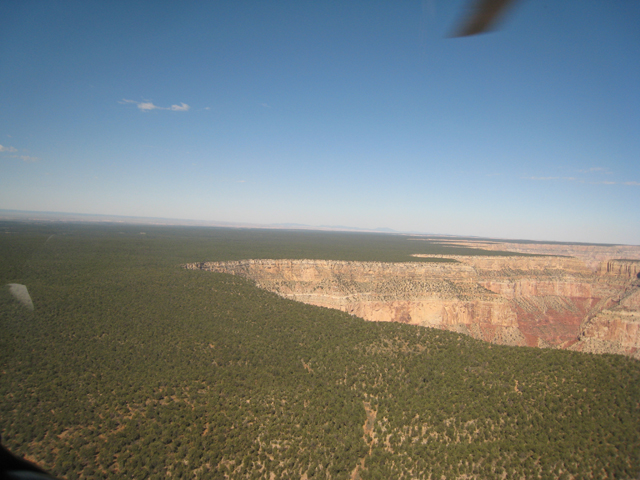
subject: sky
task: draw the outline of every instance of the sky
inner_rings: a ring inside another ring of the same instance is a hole
[[[0,209],[134,216],[267,224],[341,225],[362,228],[536,240],[640,244],[640,2],[633,0],[524,0],[512,7],[498,30],[473,37],[449,38],[469,4],[464,0],[368,1],[251,1],[215,2],[6,0],[0,3]]]

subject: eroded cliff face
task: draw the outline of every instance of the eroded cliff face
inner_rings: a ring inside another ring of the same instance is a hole
[[[628,245],[602,245],[555,243],[522,243],[495,241],[477,241],[463,240],[456,238],[442,238],[437,242],[443,245],[468,247],[473,248],[514,252],[523,254],[546,255],[568,257],[579,259],[589,268],[595,270],[604,262],[614,259],[623,259],[640,260],[640,246]],[[408,238],[417,242],[426,240],[418,236]]]
[[[640,261],[634,260],[610,260],[601,263],[598,269],[598,274],[603,275],[617,277],[623,277],[631,279],[636,278],[640,278]]]
[[[576,350],[595,353],[623,353],[640,359],[640,280],[635,277],[630,277],[635,279],[628,282],[620,291],[603,301],[585,317],[580,329],[579,340],[572,348]],[[611,270],[604,274],[610,276]],[[640,261],[636,267],[640,267]]]
[[[500,257],[454,256],[459,263],[390,263],[311,260],[248,260],[229,262],[206,262],[187,265],[186,268],[229,273],[253,279],[258,286],[284,297],[314,305],[338,309],[370,321],[392,321],[451,330],[497,344],[563,348],[600,353],[618,353],[640,358],[640,282],[637,277],[640,261],[606,261],[594,271],[580,259],[554,256],[540,257],[506,256]]]

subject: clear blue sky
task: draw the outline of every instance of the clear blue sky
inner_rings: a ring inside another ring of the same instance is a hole
[[[475,37],[446,39],[465,9],[466,1],[236,1],[230,2],[20,1],[4,0],[0,10],[0,208],[240,222],[387,227],[402,231],[550,240],[640,244],[640,2],[633,0],[528,0],[515,6],[499,31]]]

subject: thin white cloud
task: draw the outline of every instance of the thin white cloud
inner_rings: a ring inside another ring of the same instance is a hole
[[[261,103],[260,105],[265,108],[271,108],[271,106],[269,104],[265,103]]]
[[[134,104],[142,111],[160,110],[183,111],[188,111],[190,108],[190,106],[186,104],[181,102],[180,106],[175,104],[170,107],[164,107],[158,106],[153,103],[149,101],[139,102],[134,100],[124,99],[118,102],[121,104],[125,104],[129,103]]]
[[[612,173],[609,169],[601,167],[591,167],[593,168],[578,170],[578,172],[583,173],[599,173],[609,175],[613,174]]]
[[[621,182],[611,181],[601,181],[599,182],[590,182],[590,184],[597,185],[621,185],[636,186],[640,186],[640,182],[634,181]]]
[[[138,108],[143,111],[148,111],[156,109],[162,109],[162,108],[155,105],[151,102],[141,102],[137,104]]]
[[[25,155],[12,155],[9,157],[13,158],[17,158],[23,161],[24,162],[31,163],[35,162],[39,160],[39,158]]]
[[[118,101],[118,103],[123,104],[131,103],[134,104],[139,105],[137,104],[141,103],[133,100],[125,99],[121,99],[123,100]]]
[[[619,182],[608,180],[589,182],[585,182],[585,180],[572,177],[538,177],[533,176],[529,177],[520,177],[524,180],[543,181],[576,181],[580,183],[586,183],[592,185],[619,185],[640,186],[640,182],[636,181]]]
[[[0,145],[0,152],[9,152],[14,153],[12,152],[17,152],[17,149],[11,146],[7,147],[5,147],[2,145]]]
[[[184,103],[181,103],[181,105],[172,105],[171,108],[172,111],[188,111],[190,108],[190,106]]]
[[[520,177],[525,180],[542,181],[570,181],[568,182],[575,181],[582,182],[582,180],[574,177],[544,177],[533,176],[529,177]]]

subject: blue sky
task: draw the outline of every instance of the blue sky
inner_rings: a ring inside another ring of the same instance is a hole
[[[387,227],[402,231],[548,240],[640,244],[640,2],[629,0],[533,0],[517,3],[499,31],[468,38],[447,38],[464,12],[466,1],[343,2],[267,1],[235,2],[9,1],[0,3],[0,209],[11,209],[261,223],[294,223],[372,228]]]

